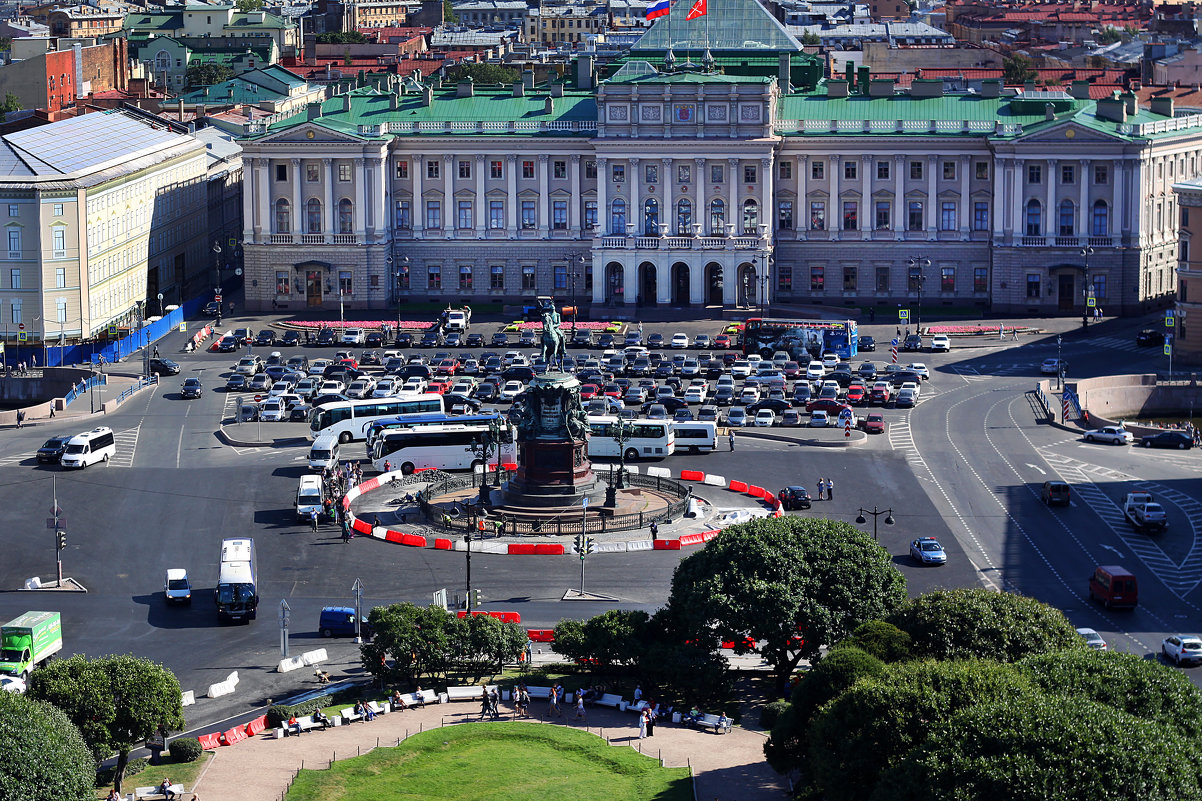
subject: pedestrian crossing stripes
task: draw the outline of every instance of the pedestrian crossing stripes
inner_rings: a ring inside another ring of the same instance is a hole
[[[18,453],[0,457],[0,466],[7,466],[16,464],[33,457],[29,454],[22,454]]]
[[[902,453],[906,459],[908,463],[929,473],[929,468],[915,444],[908,413],[903,419],[891,422],[888,429],[888,439],[892,450]]]
[[[133,467],[141,424],[137,426],[120,432],[114,432],[114,438],[116,446],[116,454],[110,459],[109,466],[129,468]]]
[[[1099,337],[1089,339],[1088,341],[1075,344],[1086,344],[1092,349],[1119,350],[1135,353],[1155,355],[1160,354],[1157,348],[1142,347],[1138,345],[1131,339],[1122,339],[1115,337]]]

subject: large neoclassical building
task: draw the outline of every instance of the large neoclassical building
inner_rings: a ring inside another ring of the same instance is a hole
[[[819,63],[754,0],[710,0],[708,18],[685,22],[686,2],[656,23],[625,59],[600,76],[588,55],[561,81],[536,86],[529,74],[513,86],[449,85],[389,75],[372,76],[304,113],[249,123],[243,141],[247,301],[249,306],[390,308],[408,299],[518,302],[540,293],[612,305],[733,306],[759,302],[849,305],[973,307],[1010,314],[1080,314],[1089,296],[1109,314],[1134,313],[1169,301],[1176,286],[1178,215],[1172,184],[1199,177],[1202,117],[1159,99],[1143,108],[1133,93],[1092,101],[1084,84],[1053,90],[1005,90],[987,81],[980,92],[945,95],[942,82],[917,80],[905,91],[864,71],[824,80]]]

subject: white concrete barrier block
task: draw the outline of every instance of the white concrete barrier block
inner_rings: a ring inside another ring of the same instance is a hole
[[[225,681],[227,683],[233,688],[237,686],[239,679],[238,672],[233,670],[227,677]]]
[[[728,486],[728,480],[723,476],[715,475],[711,474],[707,474],[704,479],[703,483],[707,485],[722,487]]]
[[[234,693],[234,688],[227,682],[218,682],[209,686],[207,692],[207,697],[215,698]]]
[[[627,543],[619,541],[620,542],[599,542],[594,544],[594,551],[599,553],[604,552],[627,552]]]
[[[277,666],[277,672],[284,673],[301,668],[306,664],[301,657],[290,657],[280,660]]]
[[[700,516],[702,511],[701,505],[696,498],[689,498],[684,517],[695,518]]]
[[[29,590],[41,589],[42,584],[39,577],[35,576],[26,580],[24,584],[24,589]]]
[[[185,706],[195,705],[195,692],[190,690],[182,692],[181,697],[181,705]]]
[[[625,543],[626,547],[626,551],[636,551],[653,550],[653,540],[636,540],[634,541],[628,541]]]
[[[667,478],[671,478],[671,472],[668,468],[652,466],[649,466],[646,471],[648,476],[654,477]]]
[[[473,551],[481,553],[498,554],[508,554],[508,543],[484,542],[479,542],[473,547]]]
[[[314,665],[328,660],[327,652],[325,648],[321,648],[310,651],[304,652],[301,657],[304,665]]]
[[[631,474],[639,474],[641,469],[638,465],[626,465],[626,471]]]

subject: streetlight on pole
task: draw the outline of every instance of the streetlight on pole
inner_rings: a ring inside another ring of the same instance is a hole
[[[921,336],[922,293],[925,280],[925,268],[931,266],[931,261],[924,257],[917,257],[908,259],[909,271],[909,278],[912,285],[916,285],[917,291],[916,326],[916,332]]]
[[[771,271],[774,264],[774,257],[767,252],[761,254],[764,264],[764,268],[758,279],[759,283],[760,295],[759,299],[761,311],[761,317],[769,317],[768,295]]]
[[[160,307],[160,317],[164,317],[164,305],[163,307],[164,295],[160,291],[157,295],[157,299],[159,303]]]
[[[472,532],[469,527],[463,538],[466,548],[466,592],[464,604],[466,609],[470,612],[471,606],[471,550]]]
[[[1080,251],[1084,261],[1084,276],[1083,301],[1082,324],[1083,328],[1088,328],[1089,304],[1088,302],[1091,294],[1091,286],[1089,276],[1089,257],[1094,251],[1093,247],[1085,246]]]
[[[875,506],[870,511],[860,507],[855,523],[862,525],[866,523],[865,515],[871,515],[873,518],[873,531],[874,541],[878,541],[878,529],[877,518],[882,515],[885,515],[885,525],[893,525],[895,521],[892,516],[892,509],[880,510]]]
[[[493,454],[497,454],[497,464],[494,472],[495,480],[494,487],[500,488],[500,473],[499,450],[501,427],[498,419],[489,420],[488,429],[482,436],[473,437],[469,447],[474,455],[481,460],[482,466],[479,493],[479,501],[482,511],[489,505],[491,498],[487,480],[489,459]]]
[[[582,279],[585,259],[582,253],[575,253],[571,260],[571,264],[568,269],[568,275],[570,286],[570,292],[572,308],[571,334],[574,341],[576,331],[576,325],[578,314],[575,285],[577,279]]]

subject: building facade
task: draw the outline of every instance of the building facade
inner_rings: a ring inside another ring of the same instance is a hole
[[[1177,289],[1174,330],[1168,332],[1172,337],[1173,355],[1179,364],[1202,365],[1202,180],[1195,179],[1175,184],[1174,188],[1180,207],[1180,236],[1177,273]]]
[[[1003,93],[997,83],[975,93],[944,95],[942,81],[916,81],[906,93],[862,70],[850,80],[819,80],[820,72],[781,25],[752,2],[711,0],[709,32],[674,8],[670,36],[662,22],[651,28],[616,72],[596,84],[586,56],[572,85],[494,87],[419,85],[386,76],[298,115],[249,124],[244,138],[247,301],[252,308],[353,305],[383,309],[407,298],[517,301],[542,293],[617,305],[729,306],[776,302],[834,306],[945,306],[1023,315],[1080,314],[1090,297],[1109,314],[1132,314],[1167,303],[1176,289],[1177,205],[1171,185],[1202,174],[1202,116],[1176,112],[1169,100],[1141,109],[1134,95],[1090,101],[1087,90]]]

